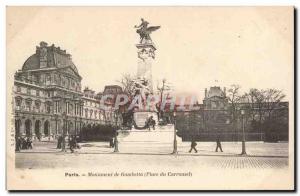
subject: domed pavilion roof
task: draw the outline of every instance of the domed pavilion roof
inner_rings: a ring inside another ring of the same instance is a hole
[[[46,42],[42,42],[39,44],[41,45],[36,47],[36,53],[30,56],[24,63],[22,67],[22,71],[34,70],[38,69],[57,68],[63,68],[70,67],[75,73],[79,75],[78,71],[76,67],[71,58],[71,55],[66,53],[66,50],[61,50],[60,47],[55,47],[53,43],[50,47]],[[41,66],[41,62],[44,61],[44,66]]]

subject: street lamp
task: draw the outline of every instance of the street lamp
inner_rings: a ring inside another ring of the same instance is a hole
[[[177,149],[177,145],[176,132],[176,113],[175,110],[173,114],[174,117],[173,121],[174,119],[174,137],[173,146],[173,150],[172,154],[177,154],[178,153]]]
[[[80,104],[79,113],[80,119],[78,120],[80,120],[79,135],[80,141],[81,139],[82,125],[83,110],[83,101],[81,101]]]
[[[245,140],[245,129],[244,120],[245,110],[242,109],[241,111],[242,119],[242,151],[241,155],[247,155],[246,151]]]
[[[62,151],[65,152],[65,133],[67,126],[67,117],[65,112],[63,112],[63,119],[64,123],[62,137]]]
[[[115,131],[114,146],[114,152],[119,152],[118,146],[118,142],[117,135],[118,137],[117,127],[117,123],[118,117],[116,111],[114,115],[115,117],[115,126],[116,130]]]

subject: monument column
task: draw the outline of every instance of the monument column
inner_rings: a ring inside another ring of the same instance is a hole
[[[144,79],[147,81],[147,85],[151,94],[153,93],[152,71],[152,63],[155,57],[155,51],[156,49],[153,43],[139,43],[141,44],[136,44],[136,46],[138,50],[137,52],[138,56],[138,63],[137,78]]]

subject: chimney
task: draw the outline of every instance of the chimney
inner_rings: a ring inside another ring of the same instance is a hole
[[[223,89],[224,97],[226,97],[226,87],[223,88],[224,90]]]
[[[207,88],[205,88],[205,98],[207,98]]]

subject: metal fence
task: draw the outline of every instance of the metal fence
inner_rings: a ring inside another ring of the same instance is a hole
[[[176,125],[177,135],[181,137],[183,141],[189,141],[193,140],[200,141],[215,141],[218,136],[223,141],[241,141],[243,137],[243,127],[246,140],[249,141],[268,141],[272,142],[283,141],[288,141],[288,112],[286,112],[286,107],[281,110],[273,110],[275,111],[272,118],[267,118],[267,116],[263,116],[264,118],[260,121],[254,118],[250,115],[251,111],[247,110],[244,112],[238,111],[234,114],[229,110],[206,110],[204,109],[192,111],[182,111],[176,112]]]

